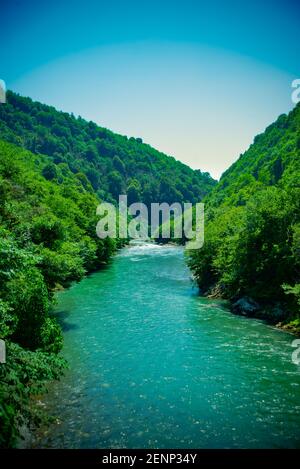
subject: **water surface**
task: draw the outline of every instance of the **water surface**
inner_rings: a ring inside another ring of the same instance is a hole
[[[105,270],[92,275],[58,295],[57,311],[65,331],[64,354],[71,367],[61,382],[52,384],[45,400],[49,412],[59,417],[38,439],[33,446],[61,448],[171,448],[300,447],[300,370],[291,360],[293,336],[258,321],[232,315],[221,302],[200,298],[190,278],[181,248],[149,245],[124,248]]]

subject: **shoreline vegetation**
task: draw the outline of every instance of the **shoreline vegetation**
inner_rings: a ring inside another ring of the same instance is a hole
[[[116,204],[119,193],[127,193],[129,203],[141,201],[148,205],[154,202],[204,202],[206,215],[204,247],[187,254],[188,264],[200,291],[210,295],[217,295],[231,302],[233,313],[266,319],[284,330],[298,334],[300,330],[299,308],[300,300],[300,104],[290,114],[281,116],[260,135],[255,138],[253,144],[222,176],[218,183],[207,173],[192,169],[143,143],[139,138],[120,136],[91,122],[8,92],[6,105],[0,105],[0,337],[6,341],[7,363],[0,366],[0,447],[14,447],[23,427],[34,428],[43,422],[44,414],[33,403],[32,397],[45,393],[47,382],[61,377],[66,365],[60,354],[63,342],[62,331],[52,314],[55,291],[82,279],[87,274],[100,269],[127,240],[99,239],[96,235],[96,208],[101,199]],[[176,243],[172,237],[167,241]]]
[[[289,322],[278,321],[272,318],[272,305],[268,308],[260,305],[252,299],[248,297],[242,297],[235,300],[229,300],[228,309],[234,314],[246,317],[248,319],[257,319],[265,321],[266,323],[284,331],[292,334],[296,336],[300,336],[300,323],[297,319]],[[211,291],[203,293],[199,292],[200,295],[206,298],[214,300],[215,299],[225,300],[228,301],[228,298],[225,297],[219,292],[213,290]]]

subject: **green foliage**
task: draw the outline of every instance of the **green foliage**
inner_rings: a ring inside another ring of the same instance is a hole
[[[52,212],[46,212],[41,215],[36,217],[33,221],[30,229],[31,237],[32,241],[36,244],[42,244],[47,247],[52,248],[59,242],[63,240],[64,234],[65,232],[63,224],[60,219],[55,216]]]
[[[45,391],[45,385],[49,380],[58,379],[66,365],[64,361],[59,356],[41,351],[36,352],[25,350],[15,343],[7,342],[6,353],[6,364],[1,364],[0,371],[0,448],[6,448],[14,446],[17,440],[20,436],[20,429],[25,425],[30,428],[39,424],[43,421],[45,417],[37,406],[33,405],[32,396],[38,395]]]
[[[58,323],[55,318],[51,317],[46,317],[40,329],[39,339],[39,343],[42,350],[46,352],[57,354],[61,350],[63,343],[62,331]]]
[[[12,314],[13,308],[6,302],[1,299],[0,300],[0,336],[3,340],[7,337],[11,336],[15,328],[17,322],[17,318]]]
[[[49,163],[43,168],[42,175],[48,180],[52,180],[57,178],[57,170],[55,164],[51,163]]]
[[[40,346],[40,337],[41,329],[48,314],[49,310],[49,299],[46,285],[43,277],[38,268],[34,267],[29,269],[25,269],[15,275],[7,284],[4,293],[4,297],[10,304],[17,318],[17,326],[12,336],[12,340],[27,348],[34,350]]]
[[[281,305],[286,320],[299,315],[299,277],[300,255],[300,152],[297,144],[300,126],[300,107],[299,105],[287,116],[282,116],[273,124],[266,129],[265,133],[255,138],[253,145],[224,173],[217,186],[205,200],[206,204],[205,243],[201,250],[190,253],[189,262],[202,291],[207,291],[217,285],[225,297],[233,299],[245,295],[252,297],[263,305]]]
[[[131,203],[139,202],[141,199],[141,186],[138,180],[133,178],[128,182],[127,194],[128,198],[128,204],[133,204]]]
[[[297,303],[300,308],[300,283],[299,283],[292,286],[285,284],[282,286],[285,293],[289,295],[292,295],[297,302]]]

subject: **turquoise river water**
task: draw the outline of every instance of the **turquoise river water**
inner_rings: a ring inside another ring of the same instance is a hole
[[[63,325],[65,338],[64,355],[69,362],[70,368],[60,382],[52,384],[42,404],[58,419],[36,437],[33,447],[74,448],[257,448],[300,447],[300,367],[292,363],[291,357],[293,336],[267,325],[260,321],[236,316],[230,313],[224,303],[199,297],[184,261],[183,249],[177,247],[146,244],[124,248],[106,269],[92,275],[58,295],[57,314]]]

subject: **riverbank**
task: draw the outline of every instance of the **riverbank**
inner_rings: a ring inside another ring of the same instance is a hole
[[[228,305],[230,310],[233,314],[243,316],[251,319],[253,318],[263,320],[268,324],[297,336],[300,336],[300,318],[284,319],[283,318],[286,314],[282,305],[276,304],[261,305],[255,300],[247,296],[237,297],[233,299],[224,298],[220,285],[216,285],[208,291],[202,293],[203,297],[211,299],[220,299],[228,301]]]

